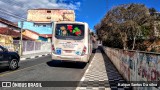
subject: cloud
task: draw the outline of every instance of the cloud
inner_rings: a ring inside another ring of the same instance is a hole
[[[69,0],[33,0],[35,1],[31,0],[2,0],[4,1],[0,1],[0,6],[1,6],[0,10],[1,12],[0,17],[7,18],[7,19],[15,22],[20,21],[20,19],[16,19],[10,16],[5,14],[4,16],[4,12],[6,12],[12,14],[13,14],[19,17],[19,16],[25,18],[27,17],[27,10],[29,9],[44,8],[49,8],[49,9],[53,8],[51,9],[56,8],[67,9],[78,10],[81,4],[82,3],[78,1],[78,0],[74,2],[74,3]]]
[[[76,3],[80,8],[81,3],[82,2],[78,2]]]

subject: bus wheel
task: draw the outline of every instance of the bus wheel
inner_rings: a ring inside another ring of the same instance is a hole
[[[85,63],[90,63],[90,60],[89,60]]]

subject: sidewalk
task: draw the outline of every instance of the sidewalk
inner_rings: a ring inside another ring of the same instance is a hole
[[[19,60],[23,61],[24,60],[36,58],[44,56],[50,55],[50,52],[43,52],[39,53],[28,54],[21,56],[21,59]]]
[[[127,90],[123,87],[118,87],[117,85],[119,81],[123,82],[125,81],[118,72],[114,66],[110,61],[108,58],[104,57],[104,52],[100,52],[102,51],[99,49],[97,49],[94,57],[85,73],[81,80],[81,83],[80,81],[79,85],[76,90]],[[129,88],[126,89],[130,90]]]
[[[107,73],[105,69],[105,65],[104,61],[102,57],[102,55],[100,51],[101,50],[96,50],[96,51],[95,55],[84,75],[82,78],[78,88],[75,90],[112,90],[108,87],[110,87],[107,81],[108,81],[108,78]]]

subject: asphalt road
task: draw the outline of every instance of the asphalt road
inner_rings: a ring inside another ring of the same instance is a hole
[[[78,62],[63,62],[54,60],[51,60],[51,56],[46,56],[42,57],[34,59],[23,61],[20,62],[19,66],[20,66],[17,70],[13,71],[9,71],[6,69],[1,69],[0,72],[0,81],[76,81],[80,81],[80,80],[88,67],[88,66],[90,63],[87,64]],[[36,88],[0,88],[2,90],[45,90],[74,90],[76,89],[76,85],[75,87],[54,87]],[[95,51],[94,50],[90,59],[91,61],[94,55]],[[78,82],[77,83],[78,86]]]

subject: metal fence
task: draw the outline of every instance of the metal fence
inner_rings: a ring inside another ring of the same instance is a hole
[[[50,52],[51,50],[51,43],[49,42],[43,42],[29,41],[22,41],[22,53],[23,55],[35,53],[46,52]],[[16,51],[19,51],[20,47],[19,49],[20,43],[20,41],[18,40],[14,40],[13,43]]]

